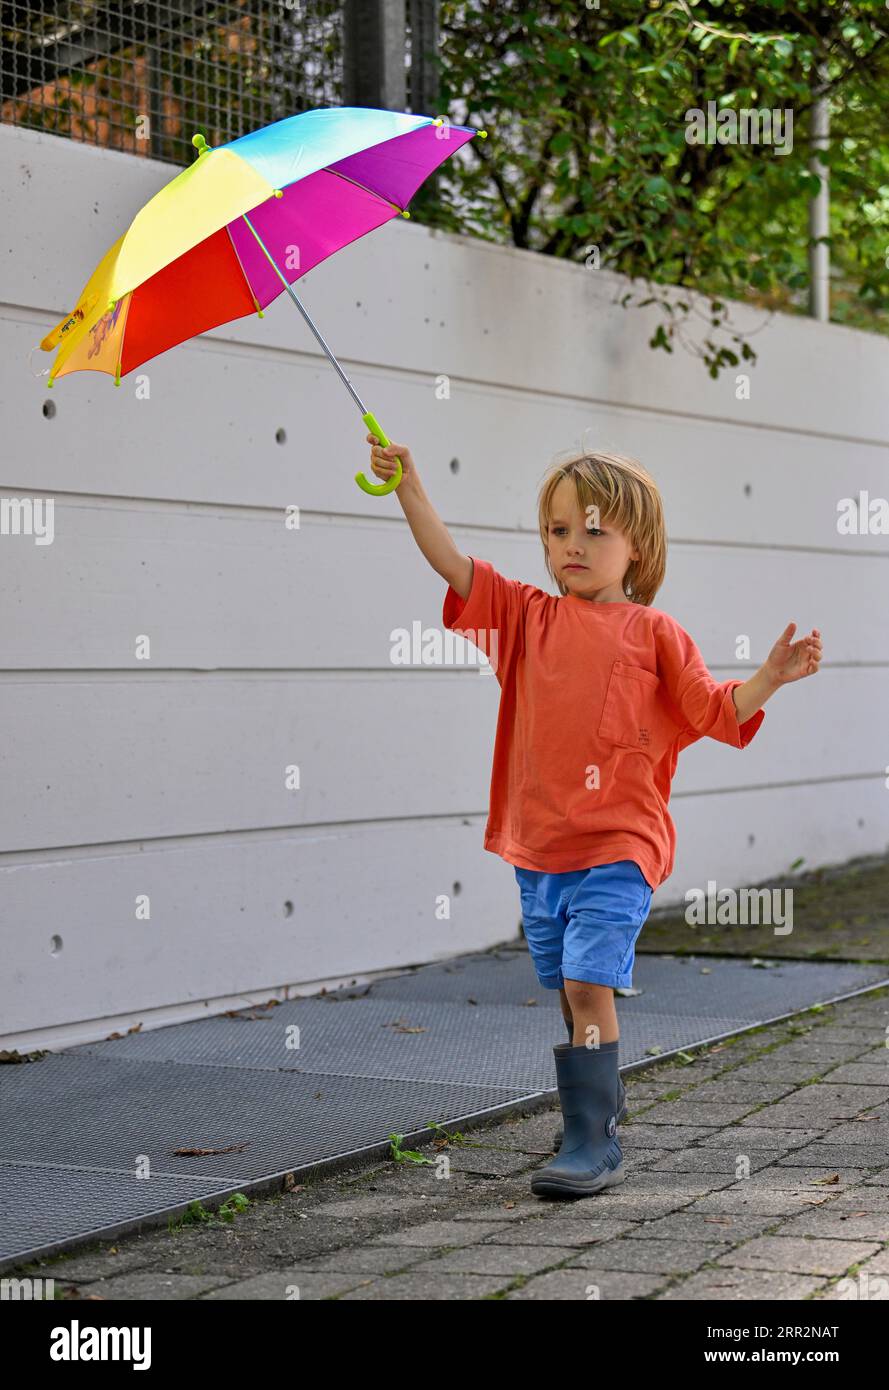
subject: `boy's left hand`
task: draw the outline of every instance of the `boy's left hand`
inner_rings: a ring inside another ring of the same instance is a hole
[[[790,622],[773,647],[763,667],[777,686],[795,681],[818,671],[822,652],[821,634],[815,629],[807,636],[794,642],[790,641],[796,629],[796,623]]]

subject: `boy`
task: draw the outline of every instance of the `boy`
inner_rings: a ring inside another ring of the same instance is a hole
[[[618,1029],[613,990],[631,985],[635,943],[648,914],[652,893],[673,871],[676,829],[666,807],[680,750],[705,735],[743,749],[764,722],[763,704],[782,686],[817,672],[823,648],[818,630],[793,643],[794,623],[789,623],[760,669],[747,680],[714,681],[690,635],[668,614],[650,605],[665,576],[667,545],[662,503],[654,479],[635,461],[616,454],[578,454],[548,470],[537,501],[546,568],[562,597],[499,575],[487,561],[461,554],[428,500],[407,447],[393,443],[384,450],[370,433],[372,470],[382,479],[390,478],[400,457],[403,474],[397,493],[418,546],[449,587],[443,605],[443,625],[466,635],[488,656],[501,689],[485,847],[513,865],[520,891],[526,940],[541,986],[559,990],[570,1041],[553,1047],[565,1134],[557,1158],[533,1175],[531,1191],[541,1196],[572,1197],[592,1194],[625,1179],[616,1125],[625,1112],[618,1068]]]

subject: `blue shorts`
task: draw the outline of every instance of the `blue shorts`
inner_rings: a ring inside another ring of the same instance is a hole
[[[624,988],[631,986],[635,943],[650,910],[652,891],[635,861],[625,860],[570,872],[550,873],[513,866],[520,891],[524,932],[538,979],[543,988],[562,989],[566,979]]]

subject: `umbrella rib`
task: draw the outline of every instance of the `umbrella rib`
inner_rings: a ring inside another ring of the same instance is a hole
[[[237,250],[237,248],[231,235],[230,226],[226,225],[225,229],[227,234],[234,254],[243,276],[244,280],[255,306],[257,313],[261,316],[263,312],[246,272],[245,268]]]
[[[115,373],[114,384],[120,386],[123,351],[128,317],[129,304],[132,292],[130,294],[127,298],[127,303],[124,309],[123,320],[119,342],[119,346]]]
[[[403,215],[405,210],[396,203],[364,185],[352,178],[343,174],[339,171],[326,167],[321,171],[343,179],[376,198],[386,203]]]

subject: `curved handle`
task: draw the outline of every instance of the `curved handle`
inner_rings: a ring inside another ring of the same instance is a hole
[[[369,482],[361,471],[355,475],[355,481],[364,492],[376,496],[388,495],[400,484],[403,472],[400,460],[397,460],[397,466],[395,474],[387,482],[377,485]],[[367,412],[362,417],[370,433],[375,434],[384,448],[389,445],[390,441],[371,412]]]

